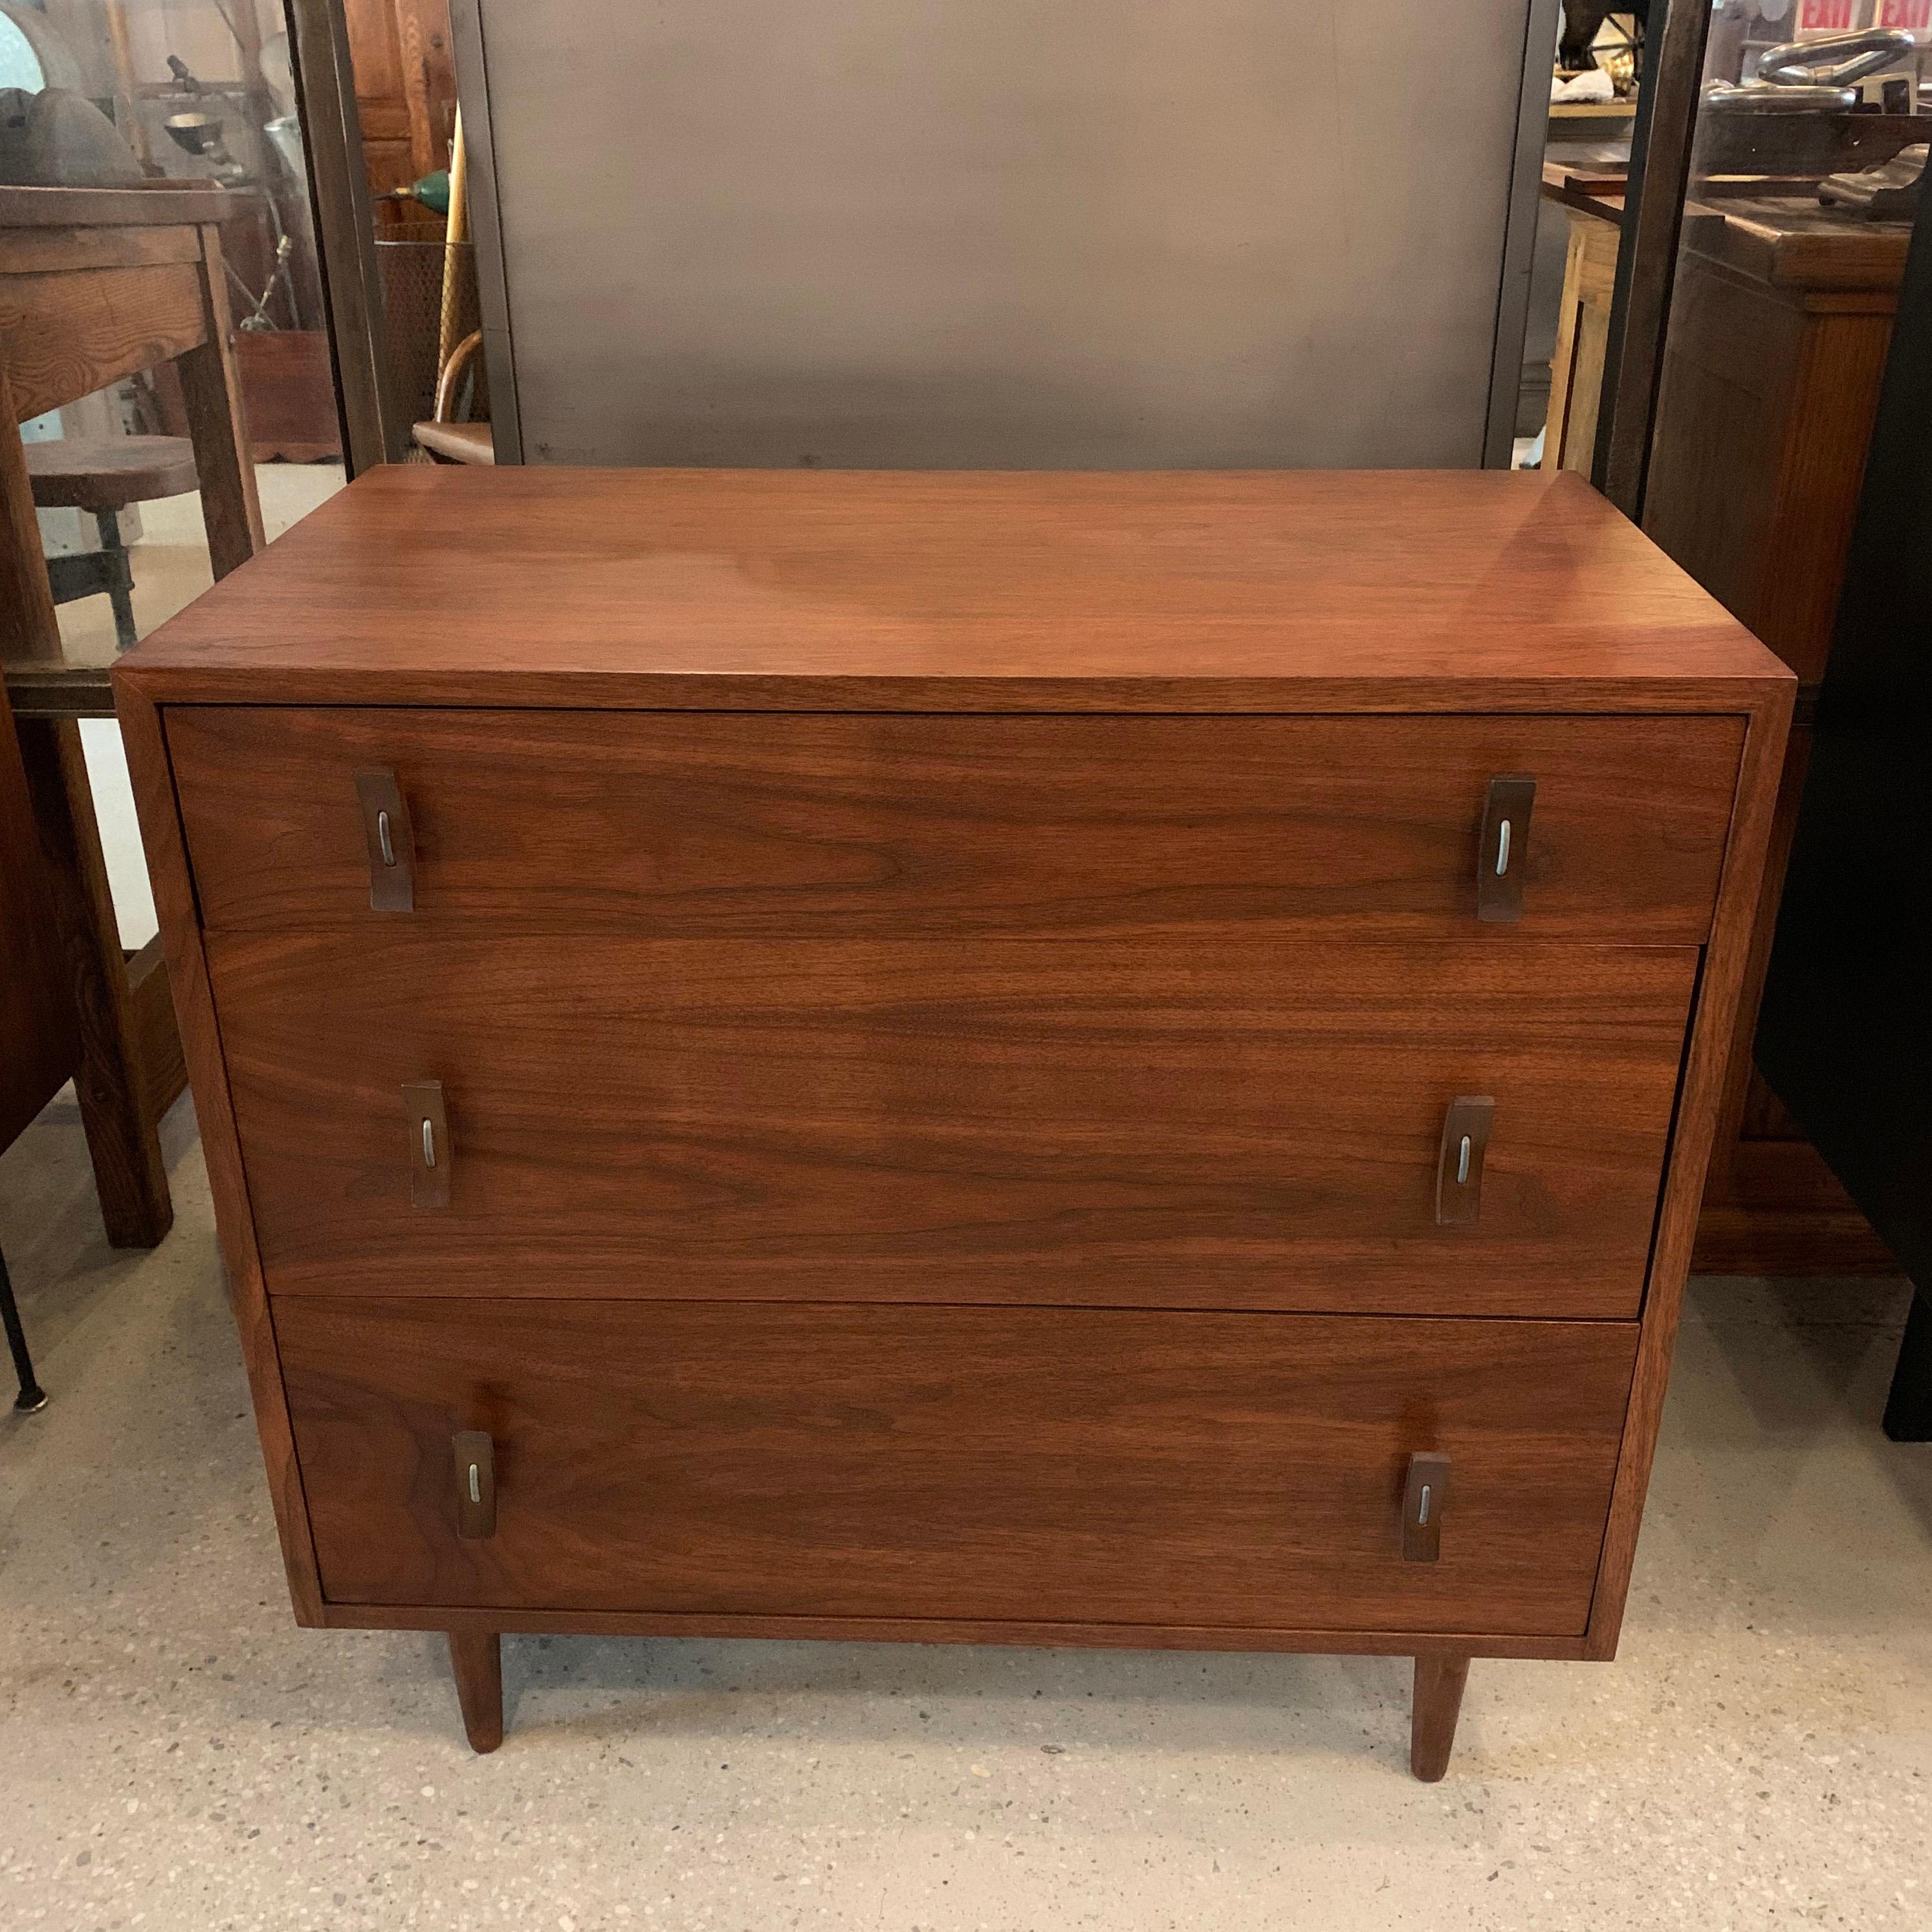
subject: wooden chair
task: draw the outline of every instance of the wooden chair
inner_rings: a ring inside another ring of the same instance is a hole
[[[451,355],[439,378],[432,420],[413,424],[414,440],[436,461],[454,464],[494,465],[493,430],[489,422],[460,422],[453,420],[463,373],[482,346],[482,334],[476,331],[463,339]]]
[[[262,524],[233,362],[219,224],[248,208],[248,196],[205,184],[158,182],[135,188],[0,188],[0,648],[53,902],[52,927],[77,1020],[80,1048],[75,1082],[109,1238],[116,1246],[152,1246],[165,1235],[173,1215],[156,1125],[183,1084],[178,1039],[157,944],[128,960],[121,946],[75,718],[114,716],[106,667],[64,667],[20,422],[80,399],[140,370],[172,358],[181,380],[214,575],[223,577],[262,547]]]
[[[74,508],[93,514],[101,542],[99,550],[48,559],[49,579],[56,604],[92,594],[106,594],[113,611],[118,648],[125,651],[137,640],[131,598],[134,578],[118,525],[118,514],[131,504],[190,493],[197,487],[193,446],[185,438],[132,436],[113,439],[68,439],[24,446],[34,503],[39,508]]]

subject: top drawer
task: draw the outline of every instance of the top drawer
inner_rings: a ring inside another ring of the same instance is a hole
[[[311,928],[475,920],[517,931],[621,929],[669,937],[849,937],[1341,928],[1377,938],[1506,935],[1697,944],[1708,931],[1744,728],[1736,716],[1113,716],[704,713],[195,706],[170,708],[165,724],[203,921],[209,929]],[[1522,889],[1520,925],[1478,921],[1477,874],[1498,856],[1484,819],[1490,779],[1518,773],[1535,780],[1532,816],[1508,860]],[[404,807],[384,826],[410,880],[410,910],[371,909],[376,855],[357,779],[388,776]]]

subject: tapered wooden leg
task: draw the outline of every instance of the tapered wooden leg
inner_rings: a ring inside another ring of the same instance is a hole
[[[473,1750],[479,1754],[493,1751],[501,1744],[503,1734],[500,1636],[497,1633],[452,1630],[448,1634],[452,1664],[467,1738]]]
[[[1426,1783],[1439,1780],[1445,1773],[1454,1745],[1460,1709],[1471,1662],[1468,1657],[1430,1655],[1415,1658],[1412,1703],[1411,1764],[1413,1774]]]

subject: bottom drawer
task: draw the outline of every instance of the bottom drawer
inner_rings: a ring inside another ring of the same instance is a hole
[[[1636,1325],[1033,1308],[280,1298],[274,1315],[325,1595],[334,1604],[1536,1635],[1579,1635],[1588,1617],[1636,1348]],[[1450,1458],[1436,1562],[1404,1558],[1402,1500],[1409,1456],[1420,1450]],[[460,1534],[454,1432],[487,1431],[494,1455],[494,1528],[474,1538]]]

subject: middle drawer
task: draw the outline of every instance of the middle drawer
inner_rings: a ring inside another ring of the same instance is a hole
[[[688,942],[599,936],[210,935],[208,952],[262,1256],[270,1292],[1072,1304],[1626,1318],[1640,1310],[1697,950],[1439,943],[1147,944],[1097,940]],[[1438,1220],[1447,1109],[1461,1096],[1495,1103],[1473,1219]],[[426,1143],[422,1090],[431,1082],[441,1117]]]

